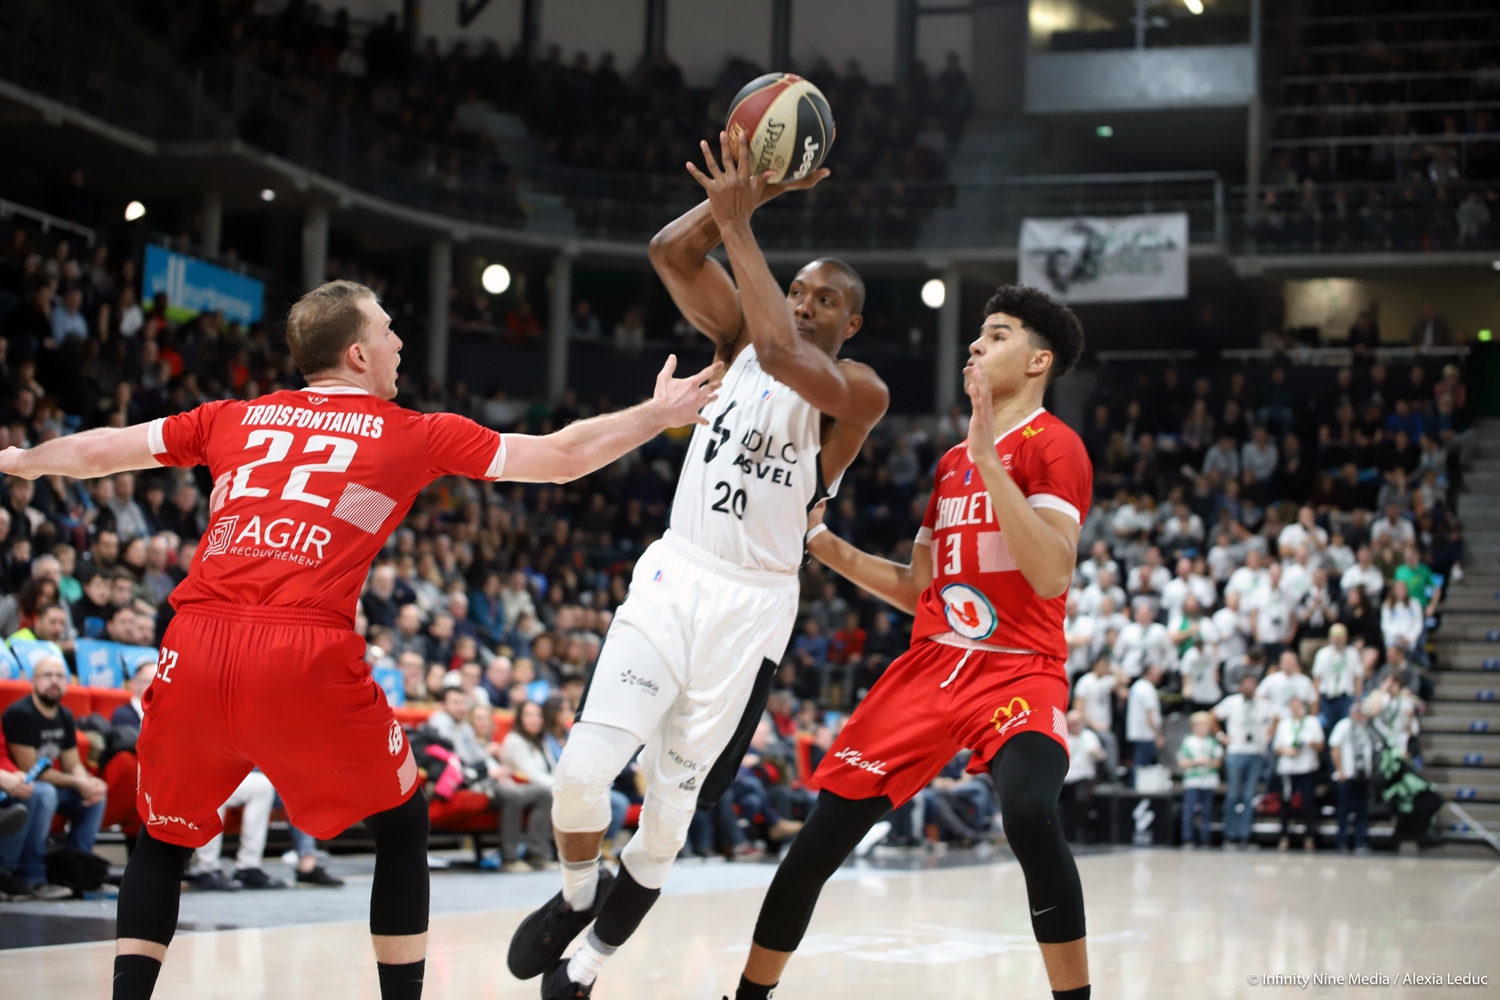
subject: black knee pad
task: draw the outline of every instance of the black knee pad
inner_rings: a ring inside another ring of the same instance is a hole
[[[1021,866],[1026,881],[1034,931],[1040,943],[1066,943],[1086,936],[1082,889],[1077,868],[1063,833],[1057,807],[1068,764],[1067,752],[1049,736],[1026,731],[1007,742],[990,766],[1008,844]]]
[[[372,934],[390,936],[421,934],[428,929],[430,889],[427,861],[427,846],[429,829],[428,806],[424,793],[419,788],[404,804],[371,816],[364,821],[376,841],[375,869],[371,887],[370,926]]]
[[[117,909],[117,937],[150,941],[166,946],[172,941],[178,918],[181,882],[194,850],[157,840],[143,829],[128,861],[122,881]]]

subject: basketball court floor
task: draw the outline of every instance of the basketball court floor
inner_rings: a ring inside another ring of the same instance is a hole
[[[1164,849],[1116,849],[1084,854],[1078,859],[1087,897],[1094,996],[1134,1000],[1308,996],[1408,998],[1500,994],[1500,864],[1488,859],[1199,852]],[[1022,875],[1003,849],[987,857],[973,854],[845,866],[828,885],[802,952],[794,959],[778,998],[1050,998],[1030,926]],[[323,1000],[377,1000],[378,992],[364,918],[369,878],[356,873],[344,889],[185,896],[180,933],[156,991],[163,1000],[308,997]],[[714,1000],[733,990],[772,865],[687,864],[677,867],[662,898],[636,937],[608,966],[594,994],[601,1000]],[[515,982],[504,969],[504,954],[511,932],[528,910],[556,890],[556,873],[513,876],[436,872],[425,996],[434,1000],[492,1000],[537,997],[537,984]],[[0,995],[10,1000],[108,997],[112,948],[106,939],[0,950]],[[75,937],[104,937],[112,902],[0,905],[0,918],[34,927],[57,921],[78,921]],[[1407,976],[1487,977],[1488,986],[1405,984]],[[1275,977],[1345,976],[1345,985],[1317,986]],[[1389,978],[1389,985],[1351,985],[1352,975]]]

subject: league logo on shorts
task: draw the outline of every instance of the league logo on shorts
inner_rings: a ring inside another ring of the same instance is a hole
[[[404,733],[399,721],[392,720],[388,734],[388,748],[390,755],[394,756],[399,753],[404,744]]]
[[[230,545],[239,518],[238,514],[218,520],[210,531],[204,551],[204,558],[225,553]]]
[[[955,633],[967,639],[982,640],[992,636],[997,626],[997,615],[992,605],[982,592],[969,585],[961,583],[951,583],[941,589],[940,596],[943,602],[946,620]]]

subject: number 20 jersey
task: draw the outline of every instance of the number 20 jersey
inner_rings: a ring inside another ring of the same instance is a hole
[[[1067,657],[1062,625],[1066,611],[1066,594],[1050,599],[1040,598],[1018,569],[994,515],[989,493],[963,442],[950,449],[938,462],[934,487],[916,543],[931,545],[933,581],[920,597],[911,640],[949,634],[989,647]],[[1003,465],[1033,508],[1060,511],[1081,525],[1088,512],[1092,491],[1092,466],[1081,439],[1061,419],[1040,408],[997,439],[996,447]]]
[[[353,388],[324,387],[276,392],[250,401],[215,401],[150,423],[147,437],[154,456],[166,466],[207,465],[216,483],[229,474],[224,503],[212,513],[187,577],[171,595],[175,608],[206,601],[327,610],[353,623],[358,597],[373,559],[426,484],[450,473],[476,479],[499,479],[506,453],[501,434],[452,413],[420,414]]]
[[[797,573],[803,558],[808,509],[820,494],[821,413],[810,403],[761,368],[754,346],[746,345],[730,365],[715,403],[702,414],[710,423],[695,427],[681,471],[669,520],[672,533],[723,560],[743,568],[784,575]]]

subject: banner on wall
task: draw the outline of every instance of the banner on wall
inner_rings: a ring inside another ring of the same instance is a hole
[[[175,320],[189,319],[203,312],[221,312],[227,320],[247,325],[260,320],[263,310],[264,282],[154,244],[147,244],[145,251],[142,300],[147,303],[158,293],[166,293],[168,301],[168,316]]]
[[[1018,275],[1019,284],[1042,289],[1063,301],[1073,303],[1186,299],[1188,287],[1188,221],[1185,212],[1105,218],[1024,219],[1021,229]]]

